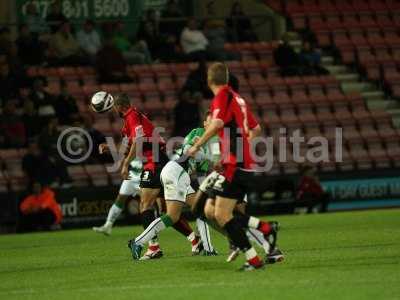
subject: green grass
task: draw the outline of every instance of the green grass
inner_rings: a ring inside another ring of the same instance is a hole
[[[88,229],[46,233],[0,236],[0,299],[150,299],[280,299],[400,299],[400,210],[379,210],[375,211],[303,216],[278,216],[273,218],[281,222],[280,245],[286,256],[286,260],[280,264],[272,265],[261,271],[243,273],[235,271],[243,262],[243,256],[232,264],[226,263],[227,246],[225,240],[217,233],[213,234],[214,243],[221,254],[217,257],[191,257],[188,242],[170,228],[161,234],[161,242],[165,255],[161,260],[142,262],[132,262],[126,243],[129,238],[140,233],[141,227],[116,227],[111,237],[100,236]]]

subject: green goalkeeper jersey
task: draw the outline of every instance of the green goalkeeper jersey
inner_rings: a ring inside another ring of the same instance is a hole
[[[211,164],[217,162],[220,158],[220,149],[219,145],[218,138],[215,136],[202,146],[199,151],[194,158],[188,158],[184,161],[180,163],[188,172],[190,174],[195,172],[199,175],[203,175],[209,172],[211,167]],[[184,156],[188,149],[204,134],[205,130],[204,128],[196,128],[191,131],[185,138],[182,145],[179,150],[178,149],[174,158],[176,160]]]

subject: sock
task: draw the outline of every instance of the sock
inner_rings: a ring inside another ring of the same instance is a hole
[[[158,233],[166,228],[171,226],[173,224],[171,218],[167,215],[163,215],[162,217],[158,218],[151,223],[143,232],[142,234],[138,236],[135,240],[136,243],[142,245],[142,246],[146,243],[151,241],[154,237],[156,237]],[[150,247],[155,245],[150,245]]]
[[[197,242],[197,238],[194,232],[191,233],[191,234],[187,236],[188,241],[191,242],[192,246],[193,245]]]
[[[193,231],[193,230],[187,220],[181,216],[179,220],[174,224],[173,223],[173,228],[179,232],[186,237],[188,237]]]
[[[123,210],[121,207],[120,207],[115,203],[114,203],[109,210],[105,225],[105,226],[109,226],[112,227],[114,223],[117,219]]]
[[[266,254],[269,254],[270,250],[270,245],[268,241],[266,239],[263,233],[255,229],[251,228],[247,229],[246,233],[250,240],[255,242],[258,245],[263,248]]]
[[[142,224],[145,229],[155,220],[155,216],[153,208],[145,211],[144,210],[141,214],[141,218]]]
[[[227,232],[230,239],[233,243],[235,245],[240,248],[243,252],[245,252],[251,248],[252,248],[244,230],[243,229],[239,220],[235,217],[229,221],[225,224],[224,228]]]
[[[212,252],[215,250],[214,249],[211,243],[211,239],[208,225],[204,221],[199,218],[197,218],[196,221],[196,225],[200,235],[204,249],[204,250],[208,252]]]
[[[235,212],[235,217],[239,220],[241,225],[246,228],[251,228],[256,229],[260,231],[265,235],[268,235],[271,231],[271,226],[266,222],[262,221],[256,217],[245,215],[241,213],[237,212]]]
[[[245,252],[245,256],[248,263],[254,266],[258,266],[263,264],[262,263],[256,252],[254,248],[250,248]]]

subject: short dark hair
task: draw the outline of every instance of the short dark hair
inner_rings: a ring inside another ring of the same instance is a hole
[[[116,96],[114,100],[114,105],[123,106],[130,106],[131,104],[131,100],[129,96],[125,93],[121,93]]]

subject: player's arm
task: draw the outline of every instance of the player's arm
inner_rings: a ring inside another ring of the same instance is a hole
[[[224,122],[220,119],[212,119],[209,125],[204,133],[193,145],[190,149],[188,149],[187,155],[189,156],[193,156],[197,153],[201,146],[202,146],[209,141],[212,137],[216,135],[219,130],[224,127]]]
[[[131,145],[130,146],[129,151],[125,157],[124,161],[123,162],[121,171],[121,175],[123,179],[127,179],[129,175],[129,166],[131,162],[135,159],[136,153],[136,144],[135,139],[132,139]]]
[[[256,137],[261,135],[262,134],[262,130],[261,127],[257,121],[255,117],[249,108],[247,106],[247,114],[249,130],[249,139],[251,140]]]

